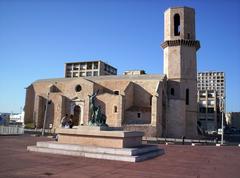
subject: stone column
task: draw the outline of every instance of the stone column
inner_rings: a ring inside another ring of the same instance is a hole
[[[122,125],[122,124],[124,117],[124,111],[125,113],[124,108],[125,108],[124,105],[124,100],[125,98],[123,97],[126,97],[120,94],[119,97],[118,112],[119,110],[118,114],[119,112],[117,122],[117,126],[121,127]]]
[[[158,113],[158,95],[153,95],[152,98],[151,114],[151,126],[157,126],[157,122],[158,118],[157,120],[158,115],[157,111]]]

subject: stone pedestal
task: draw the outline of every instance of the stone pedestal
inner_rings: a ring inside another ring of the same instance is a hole
[[[157,145],[142,145],[142,140],[143,132],[129,131],[124,131],[120,128],[98,127],[80,126],[77,128],[70,129],[60,128],[55,131],[58,133],[58,141],[50,142],[37,142],[37,146],[28,146],[27,149],[29,151],[41,152],[55,154],[59,154],[73,156],[79,156],[92,158],[123,161],[136,162],[141,161],[155,157],[159,155],[164,154],[164,150],[159,149]]]
[[[58,141],[59,143],[70,144],[78,144],[88,146],[97,146],[101,147],[118,148],[128,148],[140,146],[142,141],[143,132],[130,131],[114,130],[114,128],[102,127],[94,127],[82,126],[76,129],[70,129],[60,128],[55,131],[58,133]]]

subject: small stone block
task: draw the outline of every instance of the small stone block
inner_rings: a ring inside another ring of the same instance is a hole
[[[193,143],[190,145],[194,146],[198,146],[202,144],[200,143]]]

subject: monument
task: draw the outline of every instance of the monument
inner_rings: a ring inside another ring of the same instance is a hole
[[[93,158],[115,160],[132,162],[136,162],[141,161],[155,157],[161,154],[163,154],[163,150],[159,148],[155,145],[142,145],[142,137],[144,134],[143,132],[135,131],[125,131],[121,128],[115,127],[109,127],[106,123],[106,116],[101,113],[100,107],[95,105],[95,98],[98,92],[98,91],[90,96],[89,97],[89,107],[90,115],[89,122],[88,126],[80,126],[73,128],[59,128],[55,131],[58,133],[58,141],[41,142],[37,142],[37,146],[28,146],[26,150],[30,151],[43,152],[47,153],[68,155],[75,156],[80,156]]]

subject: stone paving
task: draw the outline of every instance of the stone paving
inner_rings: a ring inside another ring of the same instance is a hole
[[[144,177],[149,178],[234,178],[240,178],[240,147],[224,146],[225,147],[207,146],[197,146],[193,147],[189,145],[159,145],[160,147],[165,149],[165,154],[156,158],[142,162],[133,163],[93,159],[80,157],[76,157],[57,155],[29,152],[25,149],[29,145],[35,145],[37,141],[41,141],[52,140],[45,137],[35,137],[27,135],[22,136],[0,136],[0,178],[24,178],[51,177],[60,178],[64,177],[71,178],[136,178]]]

